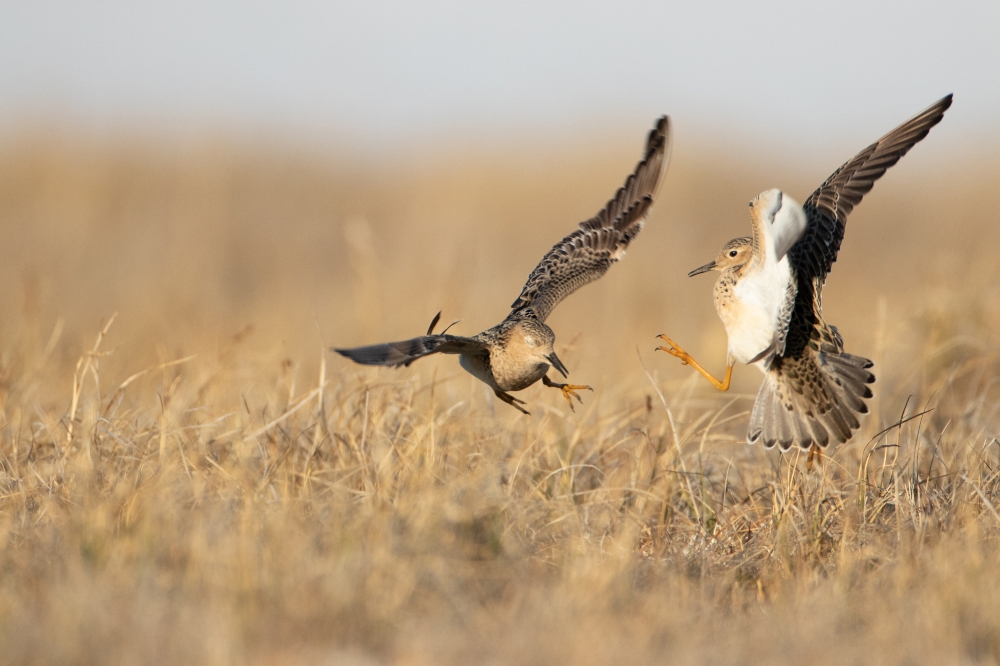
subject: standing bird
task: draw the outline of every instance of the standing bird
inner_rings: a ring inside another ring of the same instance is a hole
[[[847,217],[875,182],[938,123],[953,101],[950,94],[873,143],[834,172],[802,205],[775,188],[764,192],[750,202],[753,235],[728,241],[715,260],[690,272],[689,277],[714,270],[721,274],[714,288],[715,306],[728,335],[727,369],[723,380],[716,379],[666,335],[657,336],[668,344],[660,348],[695,368],[722,392],[728,389],[735,362],[757,366],[766,375],[753,407],[747,438],[750,444],[761,441],[766,449],[777,444],[783,452],[796,445],[813,453],[817,447],[825,448],[833,441],[844,443],[860,425],[856,414],[868,413],[864,400],[873,397],[868,385],[875,381],[870,360],[844,352],[842,336],[822,319],[822,289],[842,242]]]
[[[507,393],[524,389],[541,379],[546,386],[559,388],[572,408],[571,396],[582,402],[576,390],[592,390],[590,386],[555,383],[546,376],[551,365],[566,378],[569,373],[554,351],[555,334],[544,322],[558,303],[579,288],[600,278],[610,266],[621,259],[630,243],[642,229],[668,165],[671,143],[669,117],[659,118],[648,136],[643,159],[615,195],[596,216],[580,224],[578,229],[557,243],[530,274],[511,311],[501,323],[476,335],[469,337],[432,333],[440,315],[435,316],[425,336],[403,341],[378,344],[357,348],[332,350],[358,363],[369,365],[407,366],[415,360],[433,353],[458,354],[463,368],[492,388],[498,398],[526,414],[522,401]]]

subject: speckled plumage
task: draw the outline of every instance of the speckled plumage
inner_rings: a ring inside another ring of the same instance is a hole
[[[728,367],[737,362],[757,365],[766,375],[754,405],[748,431],[748,442],[788,450],[795,446],[805,449],[847,441],[860,425],[858,415],[869,411],[864,401],[873,396],[868,385],[875,381],[870,360],[844,352],[843,341],[836,328],[827,324],[822,316],[822,289],[843,240],[847,216],[880,177],[940,121],[952,102],[951,94],[894,129],[839,168],[800,206],[777,190],[769,190],[750,203],[753,210],[753,236],[729,241],[716,261],[693,271],[691,275],[710,270],[722,271],[714,290],[716,306],[730,339]],[[757,291],[745,288],[765,270],[786,277],[759,284]],[[687,353],[673,345],[665,350],[694,364]],[[728,388],[728,369],[726,381],[712,380],[719,388]],[[778,209],[789,211],[783,221],[777,218]],[[785,257],[775,248],[787,246]]]
[[[528,316],[544,321],[559,302],[581,287],[600,278],[612,265],[623,257],[628,246],[642,229],[669,159],[669,119],[665,116],[660,118],[648,137],[644,157],[622,187],[596,216],[579,224],[579,228],[556,244],[529,275],[526,283],[519,296],[513,303],[511,316]]]
[[[579,288],[600,278],[612,264],[620,260],[629,244],[641,230],[669,161],[670,137],[669,119],[665,116],[659,119],[647,138],[643,158],[615,195],[596,216],[580,224],[578,229],[556,244],[529,275],[525,285],[507,317],[500,324],[471,337],[432,333],[437,317],[425,337],[334,351],[359,363],[371,365],[407,366],[418,358],[435,353],[459,354],[462,367],[491,387],[500,399],[526,413],[507,392],[525,389],[541,379],[549,386],[562,388],[567,399],[578,389],[590,387],[556,384],[547,379],[546,373],[552,365],[565,376],[567,372],[553,350],[555,334],[544,322],[558,303]]]
[[[495,389],[503,391],[517,391],[526,388],[541,379],[549,369],[549,363],[543,360],[548,354],[539,357],[530,353],[531,346],[523,341],[527,338],[536,341],[534,346],[547,350],[552,350],[555,338],[554,332],[545,324],[533,319],[508,318],[496,326],[472,337],[480,342],[489,353],[477,355],[463,355],[460,359],[461,366]]]
[[[788,253],[793,275],[788,294],[793,296],[781,313],[776,330],[783,338],[766,363],[765,379],[752,411],[748,440],[787,450],[796,445],[804,449],[847,441],[860,425],[857,415],[869,412],[865,400],[873,396],[868,385],[875,381],[871,360],[846,353],[839,333],[824,320],[822,312],[822,288],[836,258],[843,238],[848,215],[879,178],[929,132],[942,118],[953,99],[949,95],[891,131],[836,170],[806,201],[803,207],[807,220],[806,228]]]

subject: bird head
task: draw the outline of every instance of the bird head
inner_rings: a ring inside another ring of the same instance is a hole
[[[752,255],[752,239],[748,237],[740,237],[726,243],[715,260],[695,269],[689,273],[689,277],[711,271],[723,271],[727,269],[745,265],[750,259]]]
[[[554,351],[554,344],[555,336],[551,329],[543,323],[531,319],[520,322],[512,332],[513,336],[512,341],[520,346],[523,345],[523,351],[536,361],[552,366],[561,373],[564,377],[568,377],[568,371]]]

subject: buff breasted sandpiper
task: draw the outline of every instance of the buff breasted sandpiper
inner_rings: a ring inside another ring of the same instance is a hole
[[[432,333],[438,317],[434,318],[425,337],[347,349],[333,348],[336,352],[358,363],[370,365],[405,366],[422,357],[435,353],[458,354],[460,366],[492,388],[497,397],[526,414],[525,403],[507,392],[525,389],[541,379],[546,386],[560,388],[572,408],[571,396],[580,400],[577,390],[591,389],[589,386],[555,383],[546,376],[552,366],[565,377],[569,373],[554,351],[555,334],[544,321],[560,301],[581,287],[600,278],[610,267],[624,256],[626,249],[642,228],[669,162],[671,140],[669,119],[665,116],[659,119],[648,135],[643,158],[615,195],[596,216],[580,224],[578,229],[557,243],[530,274],[511,311],[501,323],[471,337]]]
[[[879,139],[838,169],[801,205],[776,188],[762,193],[750,203],[753,235],[727,242],[715,260],[690,272],[691,276],[711,271],[722,272],[714,288],[715,306],[728,335],[727,369],[723,380],[716,379],[666,335],[658,336],[668,344],[659,348],[689,364],[723,391],[728,389],[735,362],[757,366],[765,376],[750,417],[747,440],[786,451],[796,445],[807,450],[847,441],[859,426],[858,414],[868,413],[865,400],[873,396],[868,385],[875,381],[870,360],[845,352],[842,338],[835,327],[827,324],[822,315],[822,289],[842,242],[847,217],[875,182],[938,123],[953,101],[950,94]]]

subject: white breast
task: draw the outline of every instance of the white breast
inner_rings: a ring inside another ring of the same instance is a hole
[[[765,261],[761,267],[746,274],[732,288],[733,298],[728,302],[717,300],[719,314],[727,330],[730,357],[735,361],[746,364],[771,345],[775,335],[779,314],[791,276],[788,260],[786,255],[780,262]]]

